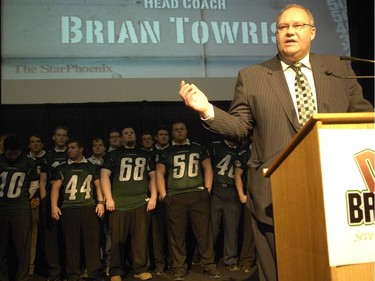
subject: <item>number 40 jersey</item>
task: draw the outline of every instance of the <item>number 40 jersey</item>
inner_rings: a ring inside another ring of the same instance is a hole
[[[37,172],[37,163],[35,158],[22,154],[16,161],[10,162],[3,153],[0,157],[0,210],[30,209],[29,196],[29,192],[30,182],[38,180],[39,176]]]

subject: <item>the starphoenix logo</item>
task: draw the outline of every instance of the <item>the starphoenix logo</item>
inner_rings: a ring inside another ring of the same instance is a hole
[[[375,181],[375,152],[370,149],[366,149],[354,155],[354,161],[355,161],[364,183],[367,189],[359,190],[360,188],[346,192],[347,212],[348,224],[351,226],[367,225],[371,225],[375,224],[374,213],[375,212],[374,207],[375,195],[374,191]]]

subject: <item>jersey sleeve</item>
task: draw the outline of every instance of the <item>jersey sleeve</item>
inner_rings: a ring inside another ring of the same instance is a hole
[[[202,146],[201,149],[202,147],[201,157],[202,155],[202,161],[203,161],[210,158],[211,156],[209,149],[205,148],[207,147]]]
[[[90,162],[89,162],[92,172],[92,177],[93,181],[95,181],[99,179],[100,177],[100,170],[101,166],[96,164],[94,164]]]
[[[61,171],[62,165],[58,165],[60,166],[54,168],[51,173],[51,180],[54,181],[59,180],[63,180],[63,175]]]
[[[150,154],[149,155],[149,156],[147,160],[147,172],[150,172],[155,171],[156,167],[156,163],[154,155]]]
[[[113,158],[116,151],[117,150],[112,150],[114,151],[109,152],[104,156],[104,160],[102,166],[99,168],[104,168],[109,170],[112,171],[113,171],[114,167],[114,163]]]
[[[168,148],[162,151],[160,151],[156,154],[155,161],[156,164],[161,164],[166,165],[166,153],[168,152]]]
[[[237,155],[235,161],[235,167],[238,168],[239,168],[245,171],[247,170],[247,166],[248,152],[245,150],[241,150]]]
[[[40,176],[39,175],[38,167],[38,163],[36,159],[32,157],[27,156],[30,168],[28,172],[27,173],[30,180],[30,181],[34,181],[39,180]]]

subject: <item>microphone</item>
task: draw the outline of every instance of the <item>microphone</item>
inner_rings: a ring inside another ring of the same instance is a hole
[[[358,58],[355,57],[342,56],[341,55],[340,60],[357,61],[362,62],[372,63],[375,63],[375,61],[373,60]]]
[[[324,72],[327,76],[331,76],[342,79],[360,79],[373,78],[371,79],[375,78],[375,76],[345,76],[337,75],[331,71],[328,70]]]

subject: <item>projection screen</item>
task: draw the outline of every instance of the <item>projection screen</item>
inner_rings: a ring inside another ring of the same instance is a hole
[[[2,0],[2,77],[1,104],[81,103],[86,102],[134,101],[179,101],[178,90],[179,84],[182,79],[200,86],[208,95],[211,100],[231,100],[238,71],[242,67],[258,63],[270,58],[276,54],[275,37],[275,20],[279,12],[290,1],[254,0],[69,0]],[[346,0],[303,0],[298,2],[309,8],[315,16],[317,34],[312,46],[312,52],[342,55],[350,55]]]

